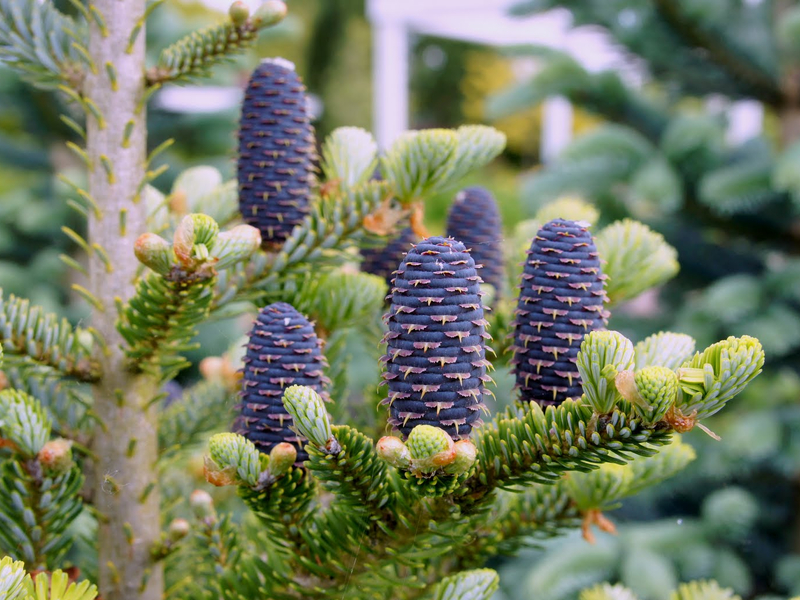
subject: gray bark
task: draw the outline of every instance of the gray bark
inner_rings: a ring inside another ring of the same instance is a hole
[[[103,423],[97,429],[93,448],[97,455],[93,496],[100,515],[99,540],[99,586],[103,597],[118,600],[160,600],[163,589],[163,578],[160,566],[152,562],[150,552],[160,535],[160,517],[156,470],[157,444],[156,413],[150,402],[157,392],[156,382],[146,376],[132,374],[126,367],[121,338],[115,328],[116,317],[115,298],[126,300],[132,295],[137,262],[133,253],[134,240],[145,231],[146,206],[134,196],[146,172],[146,110],[140,103],[144,90],[144,26],[128,53],[129,37],[145,11],[145,0],[94,0],[93,4],[104,18],[108,30],[106,36],[92,23],[89,49],[97,70],[85,80],[84,94],[96,104],[103,118],[103,123],[89,116],[87,126],[87,151],[90,159],[89,192],[100,206],[103,214],[91,217],[89,224],[89,242],[103,247],[113,267],[110,273],[96,253],[90,257],[90,289],[103,307],[93,311],[92,326],[106,339],[108,353],[98,352],[105,376],[94,387],[95,408]],[[109,67],[116,71],[116,85],[108,72]],[[132,121],[133,127],[125,142],[126,129]]]

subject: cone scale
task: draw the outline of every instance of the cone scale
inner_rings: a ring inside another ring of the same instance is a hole
[[[457,194],[448,212],[446,230],[448,235],[463,242],[469,251],[475,262],[483,267],[481,273],[484,282],[493,286],[498,294],[502,293],[505,274],[502,244],[502,222],[497,204],[490,191],[480,187],[470,187],[462,190]]]
[[[300,223],[308,212],[315,150],[313,128],[310,123],[304,87],[290,62],[279,59],[263,61],[252,73],[245,94],[240,121],[238,173],[240,211],[246,223],[257,228],[261,233],[263,246],[269,250],[280,246],[288,237],[295,226]]]
[[[297,466],[309,458],[303,448],[306,440],[291,429],[294,420],[285,408],[282,399],[285,390],[292,385],[310,386],[326,400],[327,395],[324,389],[328,382],[323,372],[326,362],[321,350],[322,342],[317,337],[312,326],[306,318],[290,305],[285,303],[275,303],[262,309],[251,329],[244,359],[240,411],[233,430],[246,437],[263,453],[269,454],[275,446],[283,442],[291,443],[297,450]]]
[[[482,282],[472,258],[462,243],[451,238],[431,237],[412,247],[398,269],[390,296],[391,306],[386,318],[389,329],[384,338],[388,351],[382,360],[386,365],[383,375],[388,387],[388,396],[383,401],[390,409],[390,422],[406,439],[416,425],[430,425],[444,430],[455,440],[468,438],[472,428],[479,425],[485,383],[491,379],[486,374],[485,341],[488,337],[479,287]]]
[[[604,328],[609,317],[603,303],[607,300],[604,283],[607,276],[602,274],[598,252],[585,223],[559,219],[544,224],[532,241],[524,267],[514,326],[513,366],[522,402],[534,401],[543,406],[561,404],[565,399],[581,397],[582,388],[576,362],[583,337],[591,331]]]

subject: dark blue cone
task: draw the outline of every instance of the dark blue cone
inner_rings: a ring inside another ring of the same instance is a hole
[[[361,264],[361,271],[379,276],[385,279],[390,286],[396,270],[406,253],[419,238],[411,228],[404,228],[397,236],[392,238],[385,246],[376,248],[364,248],[360,250],[363,260]]]
[[[265,249],[279,247],[308,213],[315,153],[314,132],[308,115],[305,88],[289,62],[277,59],[263,61],[252,74],[245,93],[240,123],[238,173],[240,211],[246,223],[259,229]]]
[[[598,253],[588,228],[576,221],[556,219],[543,226],[533,240],[524,266],[514,329],[513,363],[522,402],[534,401],[543,406],[561,404],[565,399],[581,397],[582,388],[576,364],[577,354],[585,333],[606,327],[608,313],[603,306],[607,298]]]
[[[485,340],[490,337],[485,331],[486,322],[481,302],[480,279],[473,259],[462,243],[451,238],[431,237],[412,247],[398,269],[390,296],[391,304],[387,319],[389,330],[383,339],[387,344],[387,352],[382,360],[387,364],[383,376],[388,386],[388,397],[382,402],[390,407],[390,423],[406,437],[416,425],[426,424],[442,428],[455,439],[468,438],[472,428],[479,425],[485,383],[491,379],[486,375]]]
[[[489,191],[481,187],[470,187],[464,189],[457,194],[449,210],[447,220],[447,235],[463,242],[478,265],[482,265],[481,275],[485,283],[492,284],[499,295],[503,292],[505,275],[502,242],[502,224],[500,214],[495,199]]]
[[[322,344],[308,320],[288,303],[274,303],[261,310],[250,332],[245,356],[241,396],[240,413],[233,430],[252,441],[261,452],[268,454],[272,447],[281,442],[291,442],[298,450],[297,465],[309,458],[303,448],[306,440],[290,429],[294,421],[284,407],[282,399],[285,388],[294,385],[303,385],[311,387],[327,400],[327,393],[323,390],[329,382],[323,372],[326,362],[321,350]]]

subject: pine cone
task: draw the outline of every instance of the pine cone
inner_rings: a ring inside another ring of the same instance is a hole
[[[391,416],[389,420],[406,438],[415,426],[424,424],[442,428],[454,439],[467,438],[473,427],[480,424],[480,412],[484,407],[480,396],[485,392],[484,383],[490,379],[486,374],[485,339],[490,337],[485,331],[486,322],[481,302],[480,278],[473,260],[462,243],[451,238],[431,237],[412,247],[398,269],[391,295],[391,306],[386,318],[390,327],[383,340],[387,343],[387,353],[382,360],[387,364],[383,377],[388,383],[388,397],[382,402],[389,405]]]
[[[419,239],[411,228],[405,228],[395,237],[390,239],[385,246],[376,248],[362,248],[360,252],[363,258],[361,265],[361,271],[383,277],[391,287],[394,271],[403,259],[406,253]]]
[[[603,305],[607,299],[604,287],[606,276],[602,274],[597,250],[588,229],[578,222],[560,219],[556,219],[544,225],[532,242],[523,272],[514,331],[513,361],[517,385],[521,390],[521,400],[525,402],[534,401],[542,405],[558,405],[566,399],[580,397],[582,390],[576,359],[584,335],[591,331],[605,327],[608,314]]]
[[[253,442],[261,452],[268,453],[276,445],[282,442],[292,443],[298,451],[296,465],[300,465],[309,458],[303,448],[306,440],[290,429],[292,425],[292,418],[283,405],[282,399],[285,389],[293,385],[302,385],[311,387],[327,400],[327,394],[323,389],[329,382],[322,372],[327,363],[321,351],[322,342],[318,339],[312,326],[306,318],[290,305],[285,303],[275,303],[261,309],[250,333],[244,360],[240,412],[233,429]]]
[[[290,62],[277,59],[263,61],[253,72],[245,93],[240,124],[238,172],[240,211],[246,223],[260,230],[264,248],[276,248],[286,240],[294,227],[302,221],[309,209],[310,190],[315,152],[314,132],[308,115],[305,88]]]
[[[494,287],[498,295],[502,293],[505,275],[502,245],[502,223],[496,201],[489,191],[481,187],[470,187],[462,190],[457,194],[449,210],[447,220],[447,235],[463,242],[476,263],[483,266],[481,273],[483,280]]]

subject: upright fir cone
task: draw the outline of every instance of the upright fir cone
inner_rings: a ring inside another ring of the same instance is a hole
[[[245,93],[240,123],[238,173],[240,211],[246,223],[260,230],[264,248],[274,248],[280,246],[308,212],[315,156],[314,131],[309,118],[305,88],[295,71],[293,64],[282,59],[269,59],[262,62],[252,74]]]
[[[481,187],[470,187],[462,190],[457,194],[448,212],[446,230],[448,235],[463,242],[476,263],[483,266],[482,277],[485,282],[492,285],[498,294],[502,293],[505,273],[502,243],[502,223],[496,201],[489,191]]]
[[[607,297],[604,289],[606,276],[602,274],[599,257],[591,235],[584,223],[555,218],[542,227],[532,242],[523,272],[514,331],[513,361],[517,385],[521,391],[521,400],[525,402],[534,401],[543,406],[561,404],[565,399],[581,397],[582,388],[576,364],[577,356],[584,335],[591,331],[605,327],[608,315],[604,307]]]
[[[486,375],[485,340],[490,337],[485,331],[486,322],[482,306],[480,286],[482,282],[473,259],[462,243],[451,238],[429,237],[411,248],[397,271],[390,297],[391,305],[386,317],[389,329],[384,338],[388,352],[381,360],[387,364],[383,376],[388,385],[388,397],[382,401],[390,407],[390,422],[406,438],[416,425],[431,425],[445,430],[454,440],[468,438],[473,427],[480,424],[480,412],[484,407],[481,397],[485,392],[484,383],[491,379]]]
[[[309,458],[303,448],[306,440],[291,429],[292,417],[285,409],[282,399],[285,389],[293,385],[310,386],[326,400],[329,400],[324,388],[329,382],[323,372],[326,362],[321,350],[322,341],[318,339],[312,326],[306,318],[290,305],[286,303],[275,303],[262,308],[250,332],[244,360],[240,412],[233,429],[253,442],[261,452],[268,454],[273,447],[282,442],[292,443],[297,450],[297,466]]]
[[[385,246],[374,248],[364,248],[360,250],[363,260],[361,264],[361,271],[383,277],[391,287],[394,271],[412,245],[420,240],[410,227],[404,229],[396,236],[390,239]]]

